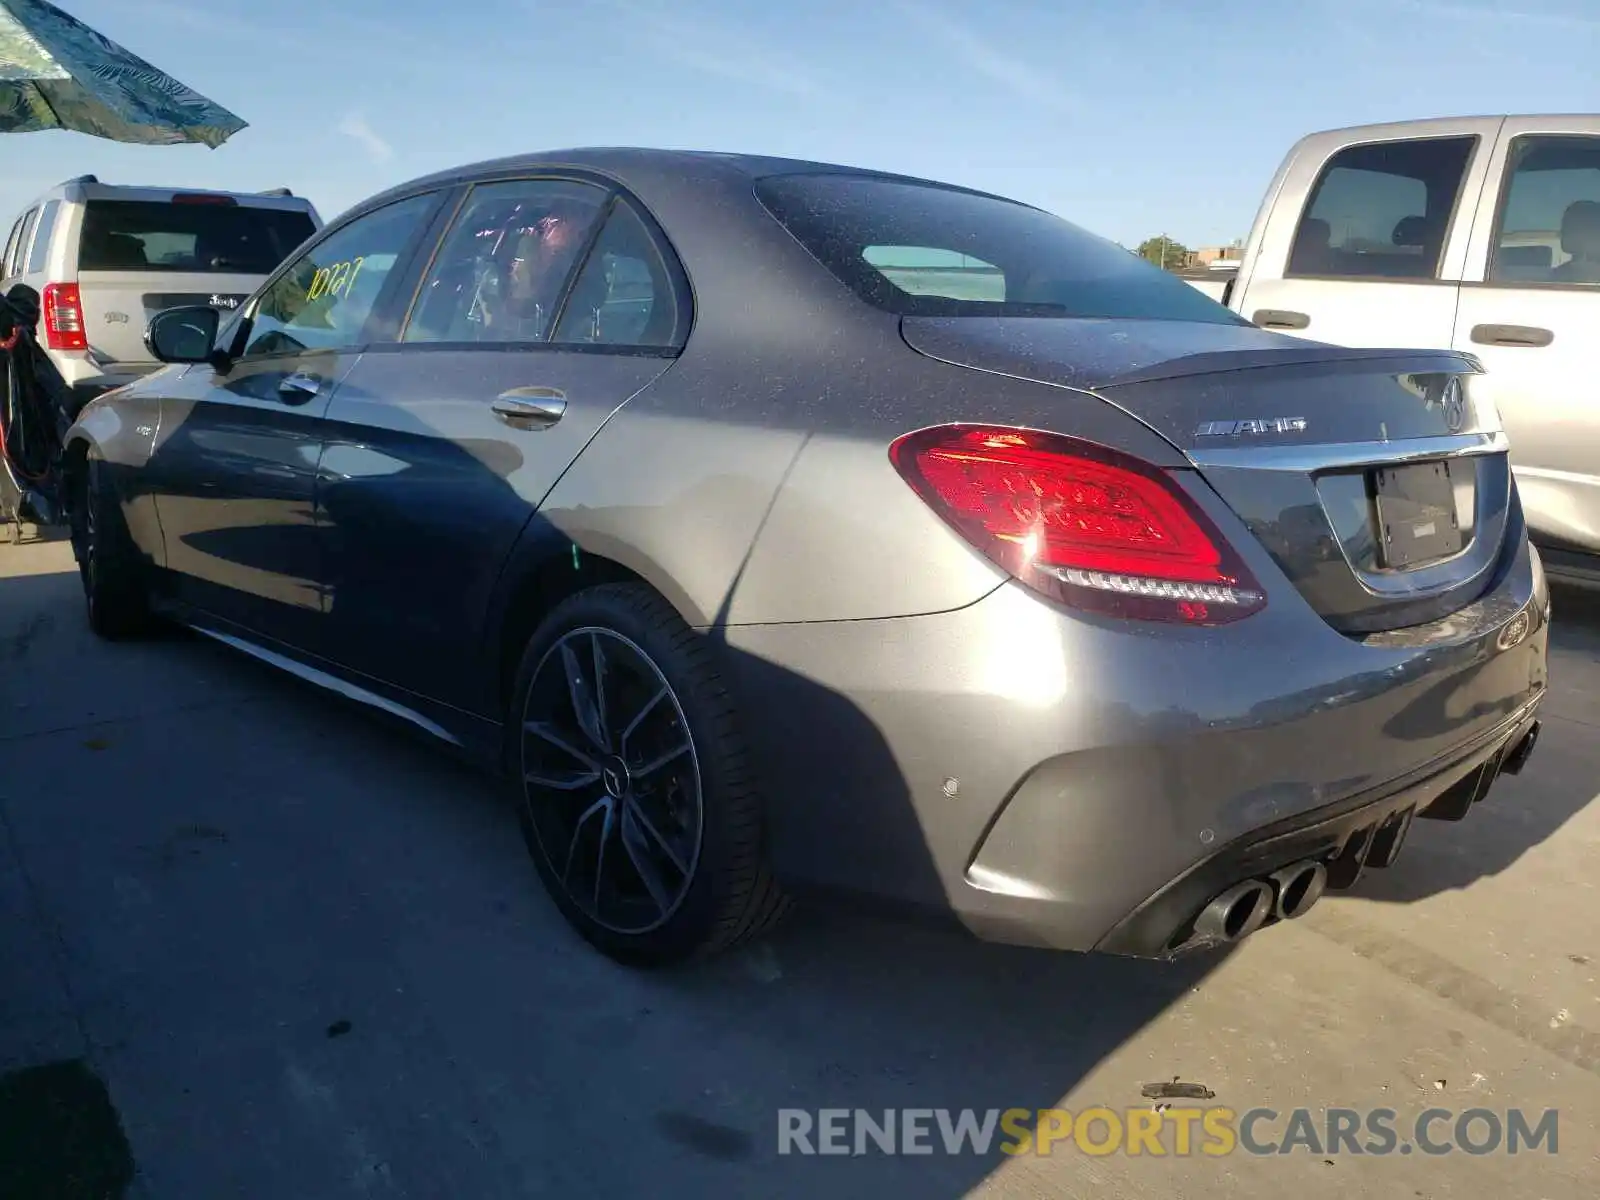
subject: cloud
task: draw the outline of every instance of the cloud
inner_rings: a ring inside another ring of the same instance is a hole
[[[893,6],[931,37],[946,44],[970,70],[993,81],[1022,99],[1056,109],[1068,109],[1076,106],[1076,100],[1048,74],[1032,67],[995,46],[969,26],[919,0],[893,0]]]
[[[356,113],[350,113],[345,116],[337,127],[339,132],[349,137],[361,145],[373,162],[380,163],[387,161],[394,155],[393,147],[374,130],[363,115]]]
[[[835,92],[812,74],[757,39],[725,23],[716,22],[702,15],[671,15],[628,0],[611,0],[611,4],[625,20],[631,31],[649,43],[651,49],[682,67],[732,82],[764,88],[807,100],[824,100]]]

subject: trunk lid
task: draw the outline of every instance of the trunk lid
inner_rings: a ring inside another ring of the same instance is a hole
[[[1030,318],[907,318],[901,324],[909,346],[930,357],[976,370],[1092,392],[1138,419],[1177,447],[1252,533],[1309,604],[1339,631],[1356,636],[1434,621],[1472,602],[1492,584],[1521,530],[1503,432],[1493,407],[1475,395],[1470,378],[1480,371],[1472,357],[1449,351],[1375,350],[1326,346],[1249,327],[1185,322]]]

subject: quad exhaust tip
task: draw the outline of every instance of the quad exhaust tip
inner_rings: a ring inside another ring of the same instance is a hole
[[[1270,919],[1292,920],[1304,915],[1321,898],[1327,887],[1327,868],[1321,861],[1307,859],[1284,867],[1263,878],[1243,881],[1218,895],[1206,906],[1194,923],[1194,938],[1197,943],[1234,943],[1257,931]]]
[[[1258,930],[1273,913],[1275,899],[1272,885],[1264,880],[1248,880],[1225,891],[1213,899],[1202,912],[1195,923],[1195,935],[1199,941],[1231,943],[1239,940]]]
[[[1276,900],[1275,915],[1281,920],[1293,920],[1305,914],[1321,897],[1327,887],[1327,869],[1323,863],[1313,860],[1306,860],[1275,872],[1269,877],[1274,886]]]

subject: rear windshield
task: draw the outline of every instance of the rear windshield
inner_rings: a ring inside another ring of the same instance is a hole
[[[224,204],[133,201],[91,201],[86,205],[79,250],[79,270],[140,270],[210,274],[269,274],[303,241],[316,232],[310,215],[302,212]]]
[[[1243,320],[1190,285],[1120,247],[1059,218],[1018,203],[938,186],[851,175],[818,173],[768,177],[755,184],[759,200],[821,263],[868,304],[904,316],[1025,316],[1175,320],[1241,325]]]

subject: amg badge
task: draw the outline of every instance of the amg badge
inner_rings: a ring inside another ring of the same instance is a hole
[[[1234,437],[1300,433],[1305,432],[1308,426],[1307,419],[1300,417],[1274,417],[1227,421],[1213,421],[1203,422],[1196,428],[1195,437]]]

